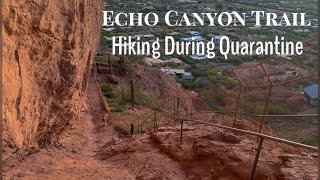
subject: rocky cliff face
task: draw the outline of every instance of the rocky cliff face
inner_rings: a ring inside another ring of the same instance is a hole
[[[3,143],[6,152],[32,146],[38,146],[42,147],[54,142],[55,138],[61,133],[71,119],[79,118],[77,115],[85,105],[83,98],[85,93],[90,67],[94,57],[100,36],[100,29],[102,21],[103,0],[3,0],[3,24],[2,28],[3,36],[3,119],[2,123],[3,127]]]

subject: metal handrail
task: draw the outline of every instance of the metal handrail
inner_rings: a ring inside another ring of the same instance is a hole
[[[317,117],[320,115],[316,114],[305,114],[289,115],[267,115],[269,114],[265,115],[257,115],[253,114],[243,113],[232,111],[228,112],[220,111],[213,111],[213,113],[219,113],[217,114],[224,113],[230,113],[234,114],[243,115],[254,117]]]
[[[151,114],[147,117],[149,118],[145,118],[141,123],[142,124],[151,117],[152,117],[153,114],[154,116],[155,111],[153,110],[151,110],[149,111],[142,116],[149,114],[150,112]],[[154,109],[158,109],[158,107],[160,107],[168,103],[168,101],[169,103],[171,99],[168,99],[168,100],[164,102],[161,104],[156,108]]]
[[[159,120],[162,116],[163,117],[167,116],[167,113],[172,111],[168,111],[166,112],[156,112],[153,114],[159,113],[160,115],[161,116],[157,116],[155,117],[157,118],[152,121],[147,121],[147,120],[142,124],[140,124],[140,133],[142,133],[142,129],[143,125],[149,124],[153,122],[154,124],[154,132],[156,129],[157,122],[156,124],[158,118]],[[151,117],[148,119],[149,120]]]
[[[163,111],[155,111],[149,116],[147,117],[149,118],[147,118],[142,122],[139,124],[142,125],[149,123],[148,121],[153,115],[157,113],[162,114],[167,113],[172,111],[165,111],[161,110]],[[158,118],[162,117],[164,116],[160,116]]]
[[[196,120],[189,119],[176,116],[171,117],[179,120],[186,121],[188,121],[203,124],[216,127],[225,129],[235,131],[242,133],[244,133],[261,137],[275,141],[281,142],[284,143],[291,145],[296,146],[310,150],[312,150],[317,151],[318,149],[319,148],[315,147],[299,143],[283,139],[272,136],[267,135],[251,131],[239,129],[231,127],[221,125],[210,123],[205,122]]]
[[[256,154],[253,166],[251,173],[250,180],[253,180],[254,178],[256,168],[260,154],[262,148],[262,144],[264,139],[267,139],[278,142],[294,146],[317,152],[319,148],[311,146],[295,142],[267,135],[250,131],[225,126],[221,125],[204,122],[196,120],[189,119],[176,116],[172,116],[172,118],[179,120],[181,120],[180,139],[180,145],[182,145],[183,127],[183,122],[186,121],[202,124],[211,126],[215,127],[229,130],[233,131],[247,134],[252,135],[259,137],[259,142],[257,150],[257,154]]]

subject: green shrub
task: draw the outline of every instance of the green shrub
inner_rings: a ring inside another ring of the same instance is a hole
[[[125,110],[120,106],[118,106],[114,108],[111,108],[111,112],[122,112]]]
[[[112,92],[108,91],[110,92],[103,92],[103,95],[106,96],[106,97],[111,99],[115,97],[115,96],[114,92],[110,91]]]
[[[268,109],[268,114],[273,115],[290,115],[295,114],[294,112],[287,108],[280,105],[274,104],[270,103],[272,104],[269,104]]]
[[[304,144],[312,146],[317,146],[318,144],[318,135],[314,135],[314,136],[307,138],[301,141],[302,144]]]
[[[149,96],[144,94],[143,89],[139,86],[135,84],[134,87],[134,103],[137,105],[146,105],[148,104],[148,100],[150,100],[150,94]],[[131,103],[131,86],[129,85],[125,87],[124,88],[124,101],[130,103]]]
[[[96,62],[107,62],[107,58],[103,56],[96,56],[95,59]]]
[[[104,92],[108,92],[113,91],[113,89],[111,85],[110,84],[102,83],[100,86],[102,91]]]
[[[223,86],[224,84],[226,88],[230,90],[234,89],[239,83],[239,82],[235,80],[228,79],[224,81],[223,84]]]
[[[102,92],[104,96],[106,96],[108,98],[114,98],[115,96],[115,92],[114,94],[113,89],[111,85],[110,84],[102,83],[100,86]]]

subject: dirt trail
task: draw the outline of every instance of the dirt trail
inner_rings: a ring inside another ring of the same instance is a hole
[[[91,76],[89,83],[87,94],[90,106],[91,112],[83,112],[81,119],[72,120],[66,131],[61,134],[58,143],[55,144],[45,149],[31,149],[27,152],[18,153],[4,160],[3,165],[4,169],[4,179],[95,179],[151,179],[185,179],[185,175],[179,164],[163,153],[154,145],[150,135],[144,135],[126,138],[119,138],[111,123],[105,125],[103,119],[105,112],[100,99],[99,90],[93,78]]]
[[[98,147],[97,157],[103,165],[104,164],[109,165],[118,169],[130,172],[128,178],[137,179],[185,179],[185,174],[178,163],[173,160],[167,155],[160,151],[158,147],[154,143],[150,135],[141,135],[133,137],[119,138],[119,134],[115,131],[111,121],[105,125],[103,118],[106,112],[103,107],[98,88],[96,85],[94,78],[90,78],[88,90],[88,98],[90,103],[95,129],[96,143]],[[117,121],[117,119],[113,119],[113,121]],[[113,179],[117,179],[117,177],[113,177]]]
[[[65,132],[61,133],[59,142],[46,149],[32,149],[28,152],[24,153],[18,153],[4,160],[4,179],[68,179],[133,179],[134,177],[126,170],[117,168],[102,162],[96,158],[96,152],[98,152],[99,146],[99,138],[96,134],[96,130],[105,113],[102,107],[101,100],[99,94],[98,88],[94,82],[94,78],[90,78],[90,82],[88,88],[88,96],[92,111],[92,117],[88,111],[81,113],[82,118],[73,120],[70,123],[70,127],[67,127]],[[105,136],[105,140],[109,140],[113,137]],[[105,133],[107,134],[116,133],[113,131]],[[113,130],[112,128],[108,128],[108,130]]]
[[[93,78],[93,73],[91,73],[91,78],[90,76],[87,92],[87,98],[88,98],[91,111],[91,114],[93,118],[93,122],[95,126],[102,124],[100,123],[104,122],[103,118],[107,112],[104,108],[103,104],[103,100],[101,98],[99,91],[99,87],[98,87],[94,77]]]

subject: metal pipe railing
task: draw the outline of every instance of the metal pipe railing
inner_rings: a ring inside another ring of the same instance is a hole
[[[268,139],[274,141],[290,145],[297,147],[303,148],[309,150],[316,151],[317,153],[318,149],[319,148],[311,146],[295,142],[283,139],[254,132],[240,129],[232,128],[234,127],[229,127],[221,125],[204,122],[190,119],[173,116],[172,118],[179,120],[181,120],[180,139],[180,145],[182,145],[183,141],[183,125],[184,121],[187,121],[202,124],[211,126],[224,129],[246,134],[253,135],[259,137],[260,140],[258,145],[257,154],[256,154],[251,173],[250,179],[253,180],[254,178],[255,172],[260,154],[262,147],[263,141],[264,139]]]
[[[305,114],[289,115],[267,115],[269,114],[263,115],[257,115],[253,114],[243,113],[232,111],[228,112],[220,111],[213,111],[213,113],[234,113],[232,114],[237,113],[238,115],[242,115],[254,117],[318,117],[318,114]]]
[[[231,127],[215,124],[204,122],[196,120],[186,119],[188,118],[183,118],[175,116],[171,118],[182,120],[185,121],[193,122],[201,124],[203,124],[216,127],[238,132],[247,134],[257,136],[261,138],[261,137],[275,141],[276,141],[287,144],[303,148],[310,150],[318,151],[318,148],[311,146],[295,142],[279,138],[263,134],[255,132],[239,129]]]

